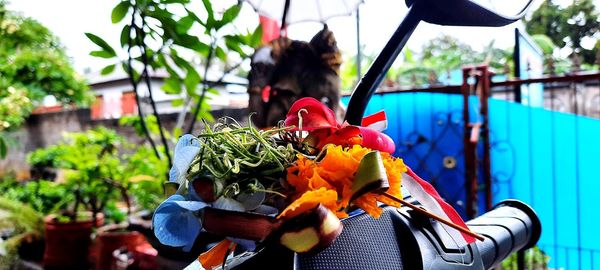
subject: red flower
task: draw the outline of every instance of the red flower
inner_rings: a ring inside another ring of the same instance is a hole
[[[286,126],[295,126],[295,130],[309,131],[309,135],[305,140],[306,142],[320,150],[327,144],[331,144],[340,145],[345,147],[358,144],[364,147],[389,153],[395,152],[395,145],[392,139],[387,135],[375,130],[369,128],[350,125],[347,123],[339,124],[336,119],[333,111],[320,102],[313,98],[308,97],[297,100],[291,107],[286,117],[285,122]]]
[[[312,131],[318,128],[328,127],[329,128],[335,128],[339,127],[334,112],[316,99],[309,97],[298,99],[292,106],[286,116],[285,123],[286,126],[295,126],[297,130]]]

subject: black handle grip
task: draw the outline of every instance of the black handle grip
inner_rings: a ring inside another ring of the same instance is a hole
[[[482,235],[486,238],[483,242],[477,240],[476,245],[479,250],[485,269],[489,269],[495,266],[514,252],[532,247],[537,243],[541,234],[541,224],[539,219],[533,210],[528,205],[516,200],[506,200],[495,206],[494,209],[477,218],[466,223],[472,231]]]

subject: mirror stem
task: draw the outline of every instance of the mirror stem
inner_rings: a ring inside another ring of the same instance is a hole
[[[361,125],[363,115],[369,101],[386,75],[391,66],[417,26],[421,19],[422,8],[416,3],[410,7],[407,14],[381,52],[374,61],[366,73],[359,82],[353,92],[350,99],[345,119],[349,123],[353,125]]]

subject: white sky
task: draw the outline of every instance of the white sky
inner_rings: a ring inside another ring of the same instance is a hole
[[[108,63],[98,58],[89,56],[89,52],[97,47],[85,37],[84,32],[91,32],[105,38],[113,47],[117,47],[121,26],[111,24],[110,15],[112,8],[117,4],[119,0],[10,0],[9,9],[22,12],[24,15],[35,18],[47,27],[58,36],[67,49],[68,55],[72,58],[77,70],[82,71],[87,67],[96,72]],[[361,26],[361,43],[366,46],[365,52],[379,52],[383,47],[406,13],[407,9],[403,0],[367,0],[360,6]],[[468,27],[444,27],[425,23],[421,23],[409,41],[407,46],[413,49],[418,49],[425,42],[440,35],[445,34],[453,36],[477,49],[481,48],[495,39],[495,46],[501,48],[507,48],[514,45],[514,29],[519,23],[500,28]],[[333,18],[328,23],[330,29],[334,32],[340,48],[348,54],[356,54],[356,24],[354,16]],[[294,39],[308,40],[323,27],[316,23],[300,23],[289,27],[289,36]],[[495,4],[497,9],[504,12],[508,15],[515,13],[523,6],[526,0],[478,0],[485,5]],[[241,15],[241,23],[253,29],[258,23],[258,17],[249,5],[245,4]],[[534,6],[538,6],[543,0],[534,0]],[[222,0],[213,5],[226,6]]]

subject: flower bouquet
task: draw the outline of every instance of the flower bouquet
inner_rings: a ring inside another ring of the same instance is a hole
[[[474,241],[474,237],[453,208],[442,200],[432,186],[418,177],[398,158],[392,156],[396,145],[388,136],[371,127],[381,126],[383,118],[374,117],[366,118],[362,126],[339,124],[331,110],[313,98],[303,98],[293,104],[284,121],[277,127],[266,130],[258,130],[251,126],[243,127],[232,119],[224,118],[212,127],[207,125],[204,131],[196,137],[188,134],[181,137],[175,148],[175,160],[170,172],[170,185],[175,186],[174,193],[156,209],[153,220],[154,233],[163,244],[189,250],[202,230],[225,237],[225,239],[200,256],[199,261],[206,270],[221,266],[232,251],[241,249],[253,251],[263,245],[282,245],[297,253],[316,253],[332,244],[342,231],[341,219],[346,218],[354,210],[364,211],[376,219],[382,212],[381,203],[398,207],[405,205],[454,228],[447,231],[456,241],[465,245]],[[415,206],[402,200],[401,184],[428,210]]]

